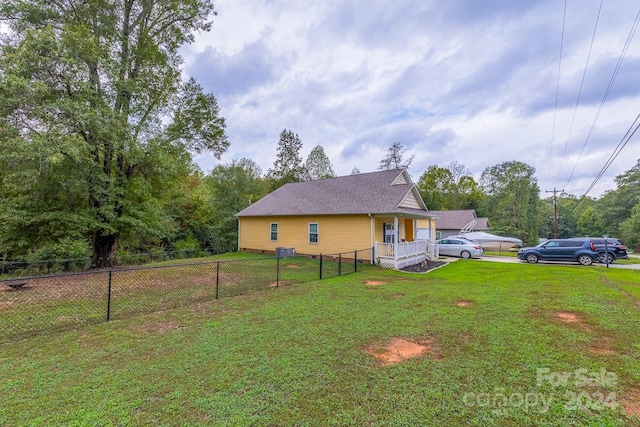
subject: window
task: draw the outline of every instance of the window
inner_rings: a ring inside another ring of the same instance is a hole
[[[277,241],[278,239],[278,224],[276,223],[271,223],[270,228],[270,240],[273,241]]]
[[[436,231],[436,240],[438,240],[442,238],[442,232],[440,231]]]
[[[318,223],[310,223],[309,226],[309,243],[318,243]]]

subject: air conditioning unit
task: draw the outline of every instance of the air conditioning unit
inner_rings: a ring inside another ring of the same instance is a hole
[[[286,247],[277,247],[276,250],[276,256],[280,258],[284,258],[293,257],[295,256],[295,250],[294,248]]]

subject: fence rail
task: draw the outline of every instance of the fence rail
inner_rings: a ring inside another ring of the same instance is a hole
[[[0,342],[16,340],[46,332],[70,329],[83,325],[92,324],[211,301],[258,290],[273,288],[343,275],[358,271],[363,262],[368,262],[371,256],[371,249],[337,254],[283,258],[273,257],[236,260],[217,260],[167,265],[89,271],[51,275],[17,276],[0,280]]]
[[[90,268],[92,259],[90,257],[61,259],[35,260],[20,260],[10,259],[6,257],[0,257],[0,275],[23,276],[85,271]],[[118,255],[118,264],[121,266],[130,266],[143,265],[149,263],[180,259],[201,257],[215,255],[215,253],[199,249],[187,249],[189,250],[171,251],[161,251],[131,254],[127,253],[122,253]]]

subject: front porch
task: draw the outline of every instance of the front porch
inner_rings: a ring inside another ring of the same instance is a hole
[[[439,257],[438,248],[435,242],[427,239],[420,239],[410,242],[401,242],[389,243],[375,242],[374,249],[374,259],[377,264],[384,268],[402,269],[407,266],[418,264],[427,260],[434,260]]]

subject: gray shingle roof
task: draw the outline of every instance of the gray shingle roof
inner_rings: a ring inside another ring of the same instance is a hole
[[[488,223],[488,218],[481,218],[477,217],[475,210],[471,209],[472,210],[456,210],[434,211],[430,211],[430,213],[438,216],[437,223],[437,228],[440,230],[460,230],[470,222],[475,219],[477,223],[473,228],[476,230],[488,230],[490,227]]]
[[[428,211],[418,209],[398,208],[404,198],[414,187],[413,183],[399,184],[392,185],[395,179],[402,174],[404,170],[390,170],[359,174],[306,182],[290,183],[279,188],[240,212],[235,216],[317,215],[351,214],[402,213],[423,216]]]

